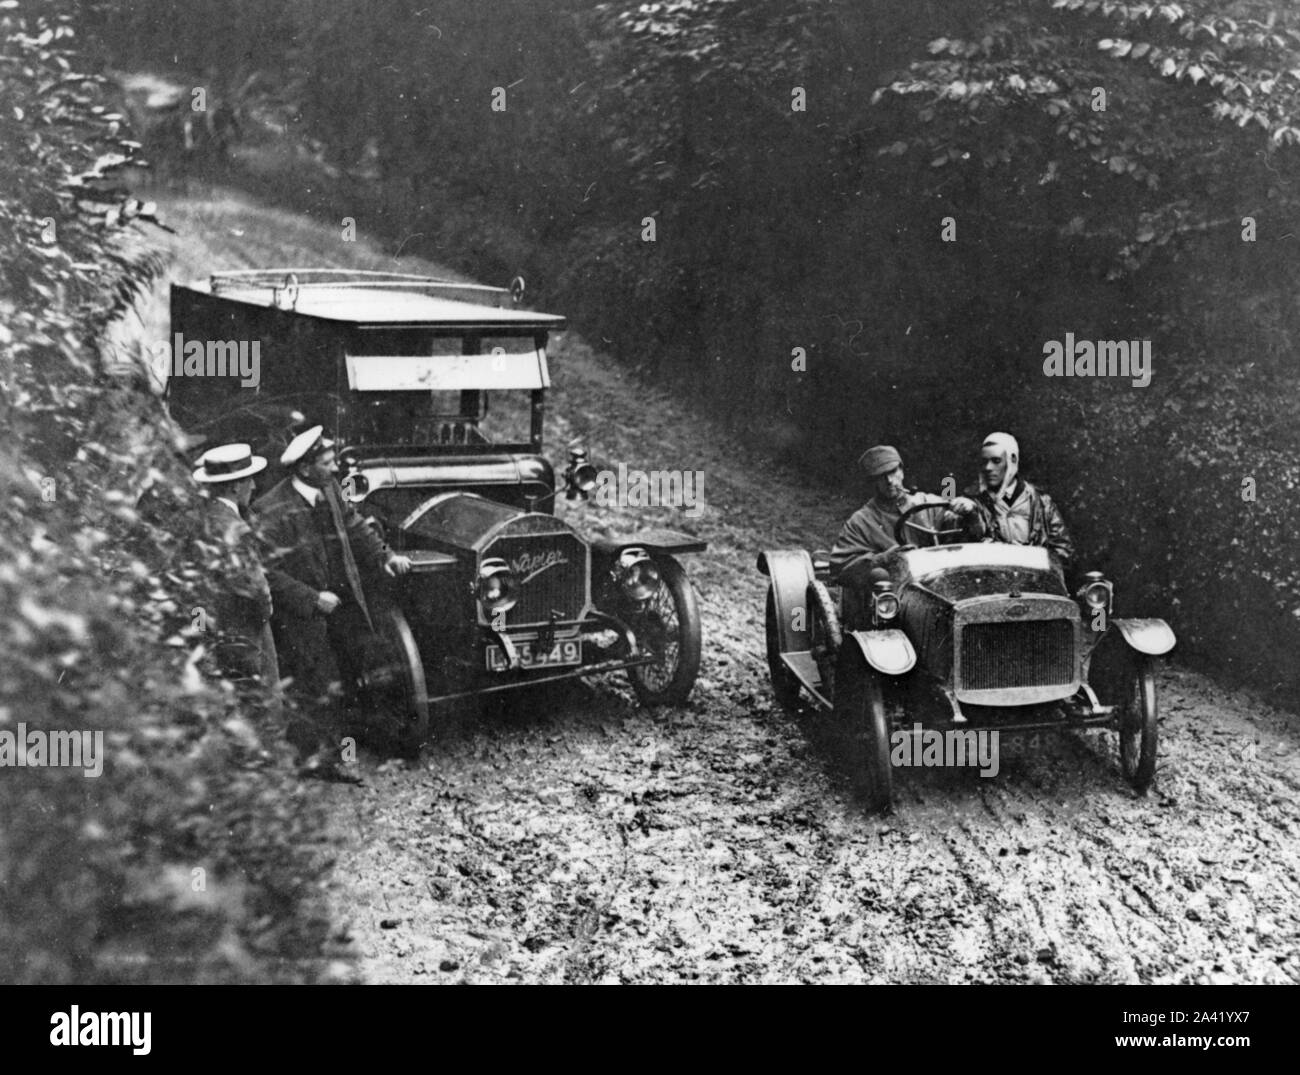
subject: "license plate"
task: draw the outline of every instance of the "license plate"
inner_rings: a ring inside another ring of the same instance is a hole
[[[556,641],[549,650],[539,648],[537,642],[528,640],[515,643],[521,667],[527,669],[556,666],[577,665],[581,663],[581,642],[577,639]],[[506,656],[500,645],[490,644],[486,651],[486,664],[490,671],[504,671],[510,666]]]

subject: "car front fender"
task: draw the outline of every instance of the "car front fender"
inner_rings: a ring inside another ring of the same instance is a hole
[[[811,648],[811,617],[807,608],[807,591],[815,576],[812,560],[807,551],[801,550],[767,550],[759,554],[757,569],[770,578],[780,636],[780,648],[783,653],[807,651]],[[796,618],[795,609],[803,609],[803,614]],[[801,625],[798,629],[793,625],[797,622]]]
[[[616,540],[601,538],[594,541],[591,546],[600,554],[606,557],[615,558],[626,548],[644,548],[648,553],[681,554],[702,552],[707,550],[707,542],[693,535],[666,529],[652,529],[640,533],[632,538]]]
[[[909,639],[902,630],[894,628],[849,632],[844,644],[856,643],[870,666],[885,675],[901,675],[911,670],[916,665],[916,653]]]
[[[1156,656],[1168,653],[1177,642],[1172,630],[1164,620],[1157,618],[1124,618],[1111,621],[1113,626],[1118,628],[1126,643],[1135,651],[1144,654]]]

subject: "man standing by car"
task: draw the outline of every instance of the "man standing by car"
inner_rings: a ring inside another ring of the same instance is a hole
[[[244,518],[254,487],[253,477],[267,466],[266,458],[253,455],[248,444],[229,444],[212,448],[200,458],[193,477],[207,492],[204,514],[204,532],[208,541],[226,550],[231,569],[218,588],[210,626],[217,632],[213,652],[224,675],[234,680],[259,680],[278,699],[279,672],[276,648],[271,628],[272,596],[252,530]]]
[[[1073,544],[1059,510],[1048,495],[1019,477],[1019,447],[1015,438],[1005,433],[992,433],[982,444],[980,485],[978,491],[972,490],[989,540],[1024,545],[1045,546],[1067,567],[1074,556]]]
[[[905,487],[901,456],[893,446],[879,445],[869,449],[858,459],[873,484],[873,497],[850,517],[842,529],[830,553],[831,570],[838,582],[845,587],[863,588],[871,579],[871,571],[882,563],[888,556],[901,548],[895,535],[895,526],[902,512],[918,504],[934,503],[935,509],[918,512],[908,520],[935,530],[954,528],[958,517],[971,517],[977,510],[974,501],[963,497],[948,502],[928,494],[909,493]]]
[[[294,677],[295,690],[307,710],[292,721],[287,735],[305,763],[302,775],[358,782],[338,766],[335,754],[341,734],[340,693],[349,697],[362,672],[361,659],[374,628],[358,565],[358,556],[369,567],[399,576],[410,570],[410,559],[391,552],[372,528],[344,498],[335,476],[334,443],[323,436],[323,426],[316,426],[294,437],[280,458],[292,472],[254,505],[268,551],[267,570],[275,606],[274,626],[286,672]]]

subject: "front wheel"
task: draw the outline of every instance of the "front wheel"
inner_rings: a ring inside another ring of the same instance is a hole
[[[836,669],[834,717],[840,733],[847,742],[847,758],[855,790],[872,812],[886,812],[892,807],[892,770],[890,758],[889,729],[880,674],[867,663],[856,642],[850,639],[842,647]]]
[[[1158,717],[1155,680],[1151,657],[1133,653],[1130,670],[1126,677],[1117,716],[1119,731],[1121,766],[1125,777],[1139,794],[1145,793],[1154,778],[1157,752],[1157,721]]]
[[[654,662],[629,669],[631,683],[640,702],[646,706],[677,705],[685,702],[697,678],[701,660],[701,622],[694,591],[682,566],[672,557],[660,556],[653,559],[662,579],[659,589],[627,618],[644,654],[653,658]]]
[[[400,752],[409,755],[416,755],[429,735],[430,707],[421,655],[407,620],[399,608],[393,606],[379,613],[375,623],[378,644],[374,658],[365,672],[364,685],[372,702],[387,719],[388,728]]]
[[[1145,793],[1155,776],[1158,736],[1158,711],[1153,657],[1133,651],[1118,638],[1106,638],[1101,645],[1105,648],[1092,658],[1089,679],[1101,702],[1115,707],[1115,720],[1118,733],[1121,768],[1124,776],[1139,794]]]

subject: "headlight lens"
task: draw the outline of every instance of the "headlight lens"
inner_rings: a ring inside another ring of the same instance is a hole
[[[897,594],[893,592],[892,583],[885,581],[879,581],[873,584],[873,612],[877,622],[884,622],[894,619],[898,614],[900,606]]]
[[[1093,609],[1109,608],[1112,600],[1113,592],[1113,584],[1106,580],[1100,571],[1085,574],[1085,582],[1080,592],[1080,597],[1087,606]]]
[[[629,548],[622,552],[618,561],[617,574],[618,580],[626,595],[633,601],[643,601],[654,595],[661,586],[661,578],[658,569],[643,548]]]
[[[580,497],[585,500],[598,482],[598,472],[590,462],[585,447],[571,447],[569,461],[564,476],[566,488],[566,498],[572,500]]]
[[[476,589],[477,598],[487,612],[498,612],[505,611],[513,607],[517,601],[516,585],[514,577],[505,561],[500,558],[488,558],[483,560],[480,566]]]

